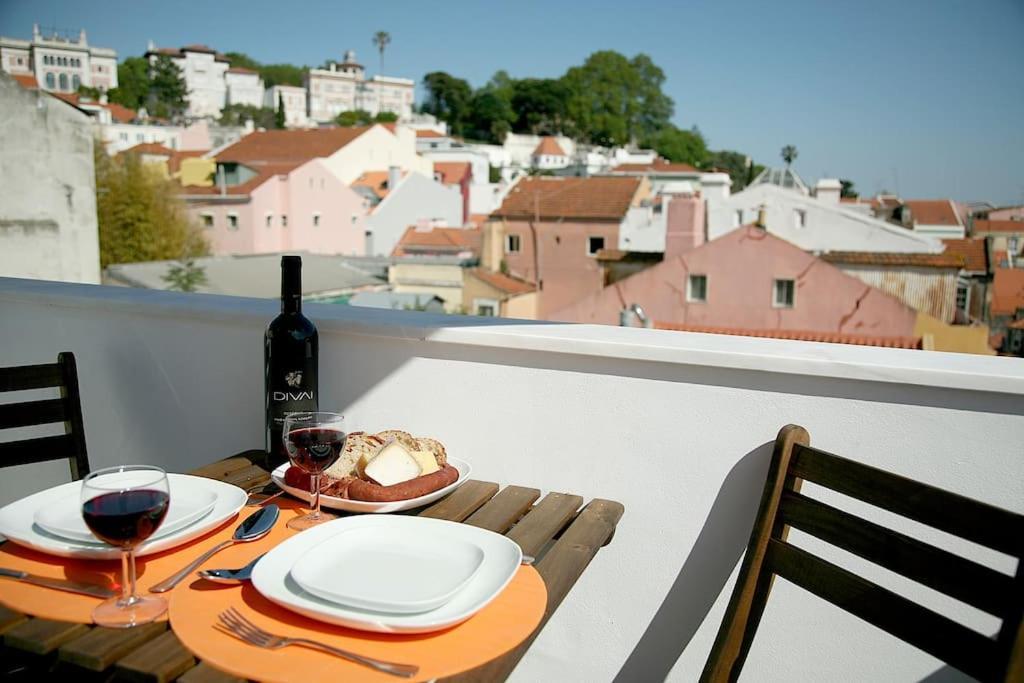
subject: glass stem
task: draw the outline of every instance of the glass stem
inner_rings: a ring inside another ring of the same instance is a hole
[[[313,508],[312,517],[317,520],[320,516],[320,479],[321,475],[319,473],[311,475],[311,485],[312,487],[311,494],[313,498]]]
[[[135,600],[136,588],[136,568],[135,563],[134,548],[122,551],[122,595],[121,602],[125,605],[130,605]]]

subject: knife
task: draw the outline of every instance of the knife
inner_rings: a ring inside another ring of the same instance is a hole
[[[22,571],[0,568],[0,577],[8,577],[28,583],[49,588],[86,595],[99,598],[110,598],[119,595],[118,591],[99,585],[79,582],[63,579],[36,576]]]

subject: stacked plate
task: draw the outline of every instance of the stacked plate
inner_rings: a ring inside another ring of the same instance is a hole
[[[311,618],[356,629],[388,633],[421,633],[444,629],[464,621],[491,602],[510,582],[522,561],[520,546],[502,535],[463,524],[427,518],[404,516],[362,516],[338,519],[298,534],[275,547],[257,564],[252,577],[254,587],[269,600]]]
[[[85,559],[119,559],[121,550],[103,543],[91,534],[81,517],[81,482],[69,482],[16,501],[0,509],[0,533],[12,542],[52,555]],[[245,504],[247,497],[243,490],[235,486],[207,478],[178,474],[168,474],[170,501],[167,515],[157,532],[136,550],[137,557],[154,554],[188,542],[219,526],[234,516]]]

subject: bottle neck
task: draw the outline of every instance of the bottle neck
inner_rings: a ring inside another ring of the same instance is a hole
[[[281,306],[281,312],[287,314],[296,314],[301,313],[301,295],[282,295]]]
[[[281,293],[281,309],[282,313],[293,314],[301,313],[301,266],[292,264],[288,264],[282,268]]]

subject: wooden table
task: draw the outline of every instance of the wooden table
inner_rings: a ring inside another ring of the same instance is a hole
[[[540,625],[529,639],[509,653],[481,667],[445,680],[462,682],[505,680],[551,615],[555,611],[600,549],[610,541],[624,508],[615,501],[595,499],[585,505],[582,496],[551,492],[541,499],[538,489],[469,480],[447,497],[413,514],[465,523],[507,535],[521,546],[523,552],[538,558],[535,566],[548,588],[548,605]],[[31,679],[47,673],[88,681],[164,681],[179,680],[188,683],[240,680],[199,661],[186,650],[165,622],[124,630],[32,618],[0,606],[0,634],[4,641],[0,654],[0,677]],[[191,472],[248,488],[269,481],[268,473],[258,465],[263,452],[249,451]]]

